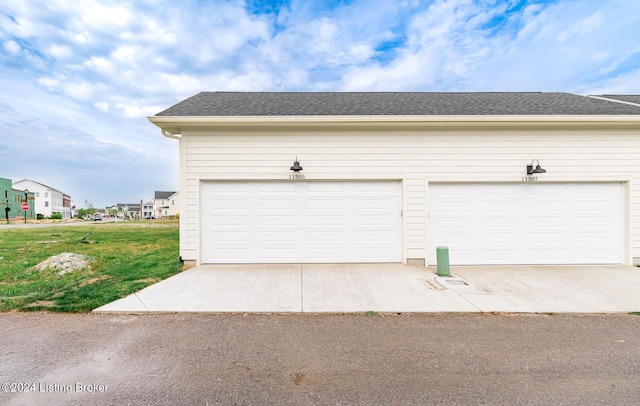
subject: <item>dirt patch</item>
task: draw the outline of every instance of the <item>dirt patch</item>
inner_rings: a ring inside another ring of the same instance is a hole
[[[26,307],[51,307],[55,306],[55,303],[52,301],[37,301],[32,303],[31,303]]]
[[[181,270],[184,271],[188,270],[189,269],[194,268],[197,266],[194,264],[190,263],[186,263],[182,266]]]
[[[70,253],[62,253],[60,254],[49,258],[35,266],[34,269],[42,272],[47,269],[52,269],[56,271],[59,276],[61,276],[67,273],[84,269],[91,270],[90,264],[91,258],[87,257],[87,256]]]
[[[290,374],[289,377],[289,381],[295,386],[299,386],[308,387],[316,385],[320,380],[318,374],[301,371],[297,371]]]
[[[305,374],[301,372],[297,372],[293,374],[290,377],[291,380],[294,385],[299,386],[303,384],[305,380]]]
[[[102,276],[89,279],[86,280],[82,282],[77,286],[79,287],[83,287],[97,282],[111,278],[111,276],[107,275],[102,275]]]
[[[137,282],[150,283],[155,283],[159,281],[160,281],[160,279],[154,278],[147,278],[143,279],[139,279],[135,281]]]

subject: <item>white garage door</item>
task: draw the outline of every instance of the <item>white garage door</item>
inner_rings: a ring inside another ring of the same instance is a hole
[[[205,182],[201,184],[201,250],[203,263],[326,263],[359,262],[401,262],[401,186],[399,182],[337,182]]]
[[[622,262],[622,183],[569,183],[549,184],[523,183],[519,184],[433,184],[429,186],[429,214],[430,264],[436,264],[435,252],[437,246],[448,246],[451,265],[514,264],[617,264]]]

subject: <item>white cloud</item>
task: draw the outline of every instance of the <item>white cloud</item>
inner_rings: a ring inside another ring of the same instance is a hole
[[[167,107],[151,106],[127,105],[125,104],[117,104],[116,107],[124,112],[124,116],[128,118],[139,118],[141,119],[148,116],[151,116],[165,109]]]
[[[68,59],[69,57],[73,55],[73,50],[69,46],[53,44],[47,49],[47,53],[57,59],[62,60]]]
[[[117,4],[114,6],[112,1],[110,5],[104,5],[103,2],[83,0],[75,5],[78,7],[77,18],[82,25],[100,29],[117,30],[123,27],[128,27],[135,19],[134,12],[129,7]]]
[[[89,70],[103,71],[107,73],[113,73],[113,65],[111,61],[104,57],[98,56],[92,56],[84,62],[85,66]]]
[[[139,68],[138,62],[141,55],[141,51],[139,46],[135,45],[120,45],[114,50],[110,53],[110,57],[115,63],[128,67],[126,68],[134,69]]]
[[[38,83],[52,90],[56,88],[61,84],[58,80],[48,77],[38,78],[37,81]]]
[[[111,110],[110,109],[109,103],[105,102],[95,102],[93,105],[102,112],[107,113]]]
[[[5,50],[11,54],[16,55],[21,52],[21,48],[15,41],[11,40],[10,40],[3,42],[3,46]]]
[[[640,94],[640,67],[629,72],[622,73],[608,78],[574,86],[569,91],[584,95],[591,94],[597,95],[600,94]]]

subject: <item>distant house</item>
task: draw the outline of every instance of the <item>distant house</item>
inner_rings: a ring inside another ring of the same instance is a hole
[[[131,218],[136,219],[140,218],[140,203],[117,203],[117,204],[110,206],[105,207],[105,211],[111,215],[114,215],[119,218]],[[153,202],[148,202],[143,204],[143,211],[142,218],[148,219],[152,217],[153,213]]]
[[[154,197],[154,212],[156,218],[160,218],[170,216],[179,216],[179,192],[173,191],[156,191]]]
[[[27,189],[35,194],[35,213],[48,217],[55,213],[61,215],[63,219],[68,219],[72,218],[71,200],[70,196],[54,188],[33,180],[28,179],[24,179],[14,183],[14,187],[19,190],[23,190]]]
[[[117,212],[117,217],[125,219],[135,218],[139,218],[140,210],[140,203],[117,203],[114,207]]]
[[[143,204],[143,218],[148,219],[150,219],[154,217],[154,201],[150,201]]]
[[[0,206],[0,217],[3,219],[24,218],[25,212],[22,208],[22,204],[25,203],[25,190],[20,190],[15,188],[10,179],[0,178],[0,191],[1,195]],[[34,193],[28,190],[26,200],[29,205],[29,208],[26,212],[26,217],[32,219],[36,217],[34,206]],[[6,210],[7,207],[10,210]]]

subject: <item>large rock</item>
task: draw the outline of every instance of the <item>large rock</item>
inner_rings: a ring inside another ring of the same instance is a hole
[[[34,268],[40,271],[47,269],[53,269],[57,271],[57,274],[61,276],[67,273],[83,269],[90,269],[90,264],[91,258],[83,255],[68,253],[62,253],[60,254],[49,258],[35,266]]]

